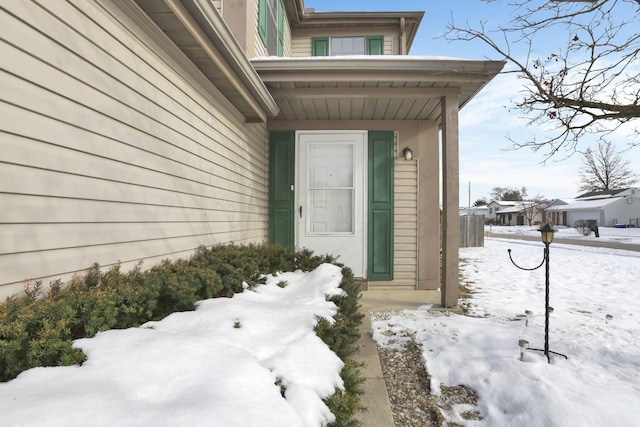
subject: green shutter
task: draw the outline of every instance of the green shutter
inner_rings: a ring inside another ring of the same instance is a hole
[[[281,0],[278,4],[278,49],[277,55],[281,57],[284,53],[284,6]]]
[[[258,9],[258,30],[263,43],[264,43],[265,47],[267,46],[267,0],[259,0]]]
[[[372,281],[381,280],[393,280],[394,237],[394,137],[393,132],[369,132],[368,143],[368,235],[368,279]]]
[[[329,37],[313,37],[312,40],[312,56],[329,56]]]
[[[269,243],[290,247],[294,247],[294,190],[293,192],[295,165],[295,133],[291,131],[282,131],[280,132],[271,132],[269,138]]]
[[[384,55],[384,36],[367,36],[366,41],[367,55]]]

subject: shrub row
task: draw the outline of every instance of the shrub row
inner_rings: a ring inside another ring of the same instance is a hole
[[[27,285],[23,296],[10,298],[0,305],[0,381],[8,381],[27,369],[40,366],[58,366],[82,363],[86,358],[81,350],[72,347],[72,340],[93,336],[100,331],[138,326],[150,320],[159,320],[175,311],[193,310],[196,301],[214,297],[228,297],[243,290],[243,282],[253,285],[260,283],[261,274],[298,270],[311,271],[324,262],[338,263],[330,256],[317,256],[308,250],[296,251],[278,246],[256,245],[243,246],[220,245],[209,248],[202,247],[188,260],[166,261],[144,272],[140,266],[124,274],[118,265],[104,272],[97,264],[88,269],[84,275],[74,277],[67,285],[55,280],[45,292],[40,281]],[[332,297],[338,308],[334,324],[321,320],[316,327],[317,334],[345,363],[342,375],[345,385],[345,391],[337,390],[326,402],[337,418],[334,425],[343,426],[355,425],[353,418],[355,412],[362,409],[360,402],[362,380],[358,365],[350,358],[357,351],[358,329],[363,317],[358,311],[358,289],[350,269],[343,267],[343,279],[341,285],[347,297]]]

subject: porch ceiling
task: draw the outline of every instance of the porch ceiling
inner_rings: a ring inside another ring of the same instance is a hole
[[[374,57],[255,58],[251,62],[279,106],[280,113],[274,120],[424,120],[441,121],[441,99],[446,96],[459,96],[460,109],[466,104],[505,66],[503,61],[476,61],[423,57],[396,56]]]

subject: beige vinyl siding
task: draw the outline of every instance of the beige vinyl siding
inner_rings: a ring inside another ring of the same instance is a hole
[[[305,57],[312,56],[312,51],[311,42],[312,36],[298,36],[292,38],[291,43],[291,56],[296,57]],[[384,55],[393,55],[393,44],[394,36],[388,34],[384,36]]]
[[[386,55],[393,55],[394,53],[393,47],[394,41],[398,39],[392,35],[386,35],[384,36],[383,45],[383,54]]]
[[[296,37],[292,38],[291,45],[291,56],[296,57],[308,57],[312,56],[312,50],[311,37]]]
[[[200,244],[265,242],[266,238],[266,133],[263,125],[249,125],[212,84],[202,84],[203,79],[188,75],[147,42],[151,36],[141,29],[125,28],[95,2],[67,2],[47,0],[38,3],[6,2],[0,11],[0,54],[4,60],[0,74],[0,229],[0,296],[21,290],[23,279],[65,278],[96,263],[107,265],[122,262],[126,267],[144,259],[146,268],[163,258],[189,257]],[[162,40],[160,32],[151,35]],[[158,31],[151,24],[147,31]]]
[[[418,224],[418,160],[406,161],[403,159],[394,161],[394,189],[395,193],[394,200],[394,281],[372,281],[368,283],[370,289],[406,289],[415,290],[417,285],[417,276],[418,242],[417,238]]]

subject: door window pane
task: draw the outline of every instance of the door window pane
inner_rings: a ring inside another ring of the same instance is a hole
[[[354,193],[355,193],[353,167],[354,156],[352,144],[310,144],[308,151],[308,184],[309,210],[308,214],[309,232],[314,233],[354,233]]]
[[[313,233],[353,233],[353,190],[349,189],[331,190],[310,190],[310,201],[311,205],[310,222],[310,231]]]

